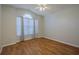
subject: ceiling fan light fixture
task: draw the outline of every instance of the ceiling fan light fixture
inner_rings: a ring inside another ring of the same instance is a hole
[[[39,4],[38,7],[35,8],[38,9],[41,11],[44,11],[49,8],[47,6],[46,4]]]

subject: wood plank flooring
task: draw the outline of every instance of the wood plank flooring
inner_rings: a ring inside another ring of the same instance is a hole
[[[16,44],[4,47],[2,50],[1,56],[2,55],[79,55],[79,48],[74,47],[61,43],[51,40],[44,38],[38,38],[36,39],[29,40],[22,42],[20,42]]]

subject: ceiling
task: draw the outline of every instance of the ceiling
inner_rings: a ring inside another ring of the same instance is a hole
[[[37,9],[34,9],[39,6],[36,4],[8,4],[11,6],[18,8],[22,8],[27,9],[39,15],[45,15],[49,14],[54,13],[61,10],[72,6],[70,3],[70,5],[66,4],[49,4],[47,5],[48,9],[46,9],[46,10],[42,12]]]

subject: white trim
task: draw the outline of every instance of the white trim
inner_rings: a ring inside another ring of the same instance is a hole
[[[20,41],[18,41],[8,44],[2,45],[2,48],[10,45],[16,44],[16,43]]]
[[[3,48],[4,47],[15,44],[20,41],[16,41],[18,42],[8,44],[2,45],[2,47],[0,47],[0,55],[1,53]]]
[[[15,44],[21,41],[17,41],[12,43],[2,45],[2,48],[7,46]],[[26,38],[28,39],[24,39],[24,41],[33,39],[31,38]]]
[[[52,38],[46,37],[44,37],[49,39],[52,40],[57,41],[68,45],[73,46],[79,48],[79,45],[74,44],[62,41]]]
[[[2,45],[2,47],[1,48],[11,45],[15,44],[21,41],[19,41],[18,39],[18,41],[11,43]],[[24,41],[33,39],[31,38],[28,38],[24,39]],[[43,37],[41,36],[39,37],[35,37],[38,38]]]

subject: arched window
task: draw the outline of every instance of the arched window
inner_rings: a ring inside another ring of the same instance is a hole
[[[34,32],[34,21],[31,15],[27,14],[23,16],[24,24],[24,35],[33,34]]]
[[[38,20],[34,20],[32,16],[28,14],[23,15],[25,16],[19,16],[17,17],[16,26],[17,32],[17,36],[21,36],[23,31],[24,36],[29,35],[35,34],[34,33],[35,30],[35,33],[38,33]],[[35,26],[35,27],[34,28],[34,26]]]

